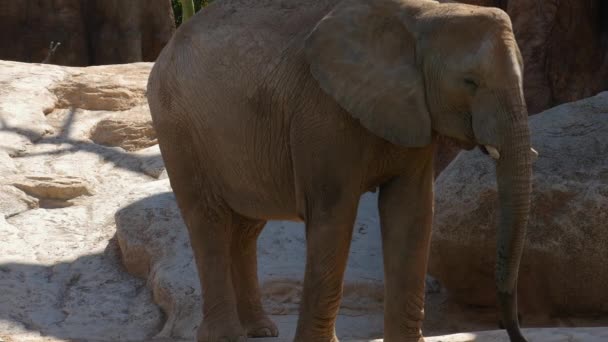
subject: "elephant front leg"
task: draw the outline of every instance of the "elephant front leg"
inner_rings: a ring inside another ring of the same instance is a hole
[[[423,168],[419,168],[382,186],[380,190],[379,206],[382,231],[385,284],[385,295],[384,304],[385,308],[384,341],[388,342],[399,341],[420,342],[424,341],[421,330],[424,314],[425,280],[430,242],[433,206],[433,174],[431,161]]]
[[[310,342],[338,342],[335,333],[335,323],[341,301],[343,280],[351,240],[357,205],[356,201],[349,204],[349,208],[344,210],[330,210],[331,214],[323,210],[313,214],[306,224],[307,254],[306,268],[303,293],[300,309],[300,314],[295,341]]]

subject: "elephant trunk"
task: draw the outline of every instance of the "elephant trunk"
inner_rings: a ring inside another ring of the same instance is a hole
[[[500,157],[497,161],[496,169],[500,210],[500,216],[497,241],[496,280],[498,300],[502,316],[502,322],[509,335],[511,342],[521,342],[526,341],[521,333],[518,320],[517,301],[517,281],[520,262],[523,249],[530,205],[531,181],[531,167],[532,159],[527,114],[524,109],[523,113],[515,113],[510,122],[505,125]]]

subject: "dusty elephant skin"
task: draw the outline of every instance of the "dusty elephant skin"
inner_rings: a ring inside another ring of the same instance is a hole
[[[522,62],[508,16],[502,10],[422,0],[281,1],[217,1],[182,25],[160,55],[149,77],[148,100],[161,151],[176,199],[189,232],[203,292],[203,321],[198,330],[198,341],[241,341],[249,337],[277,336],[277,328],[262,310],[257,277],[256,240],[267,220],[300,220],[306,223],[307,259],[296,341],[336,341],[335,321],[342,293],[342,283],[360,194],[379,186],[379,208],[382,232],[385,281],[385,341],[421,341],[425,282],[433,207],[433,156],[439,135],[470,149],[477,145],[495,159],[501,212],[498,232],[496,282],[503,321],[511,341],[524,342],[517,319],[516,293],[517,275],[528,216],[532,157],[522,83]]]

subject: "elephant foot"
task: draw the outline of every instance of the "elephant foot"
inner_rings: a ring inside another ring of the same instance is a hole
[[[278,337],[279,332],[277,327],[273,321],[264,315],[264,316],[251,322],[242,322],[247,332],[247,336],[255,338],[262,337]]]
[[[246,333],[238,321],[231,323],[227,321],[210,324],[203,322],[198,330],[197,339],[198,342],[246,342],[247,338]]]

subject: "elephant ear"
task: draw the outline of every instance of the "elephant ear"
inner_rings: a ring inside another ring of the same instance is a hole
[[[305,52],[313,76],[318,82],[323,90],[331,96],[366,128],[376,135],[392,143],[406,147],[420,147],[431,143],[431,118],[426,104],[424,84],[422,74],[416,64],[416,51],[414,35],[406,27],[402,19],[403,9],[399,8],[396,1],[377,1],[347,0],[342,2],[320,21],[306,39]]]

